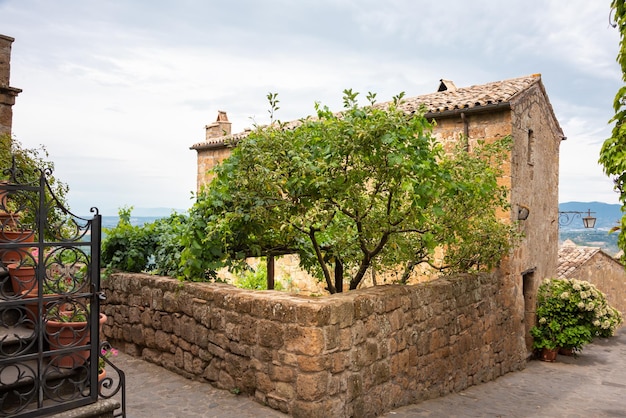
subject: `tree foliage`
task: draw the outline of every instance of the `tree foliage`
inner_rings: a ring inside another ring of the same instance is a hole
[[[190,214],[189,227],[183,240],[182,267],[186,279],[202,279],[206,273],[222,266],[237,267],[249,256],[274,255],[298,253],[302,267],[325,282],[331,294],[337,290],[333,282],[333,271],[340,264],[350,283],[350,289],[356,289],[369,269],[395,269],[404,265],[407,275],[418,264],[427,263],[441,270],[468,270],[492,267],[509,251],[514,227],[497,220],[496,209],[507,209],[506,188],[498,185],[499,163],[505,159],[510,146],[510,137],[491,144],[480,144],[472,154],[461,150],[448,154],[432,135],[432,125],[424,116],[424,110],[408,115],[399,107],[403,94],[398,95],[386,106],[376,105],[374,93],[367,94],[368,106],[358,107],[356,93],[346,89],[344,93],[344,111],[336,114],[320,104],[315,104],[316,116],[289,125],[278,122],[264,127],[258,127],[238,143],[231,156],[215,169],[216,178],[199,194]],[[439,246],[446,248],[445,259],[436,261],[434,249]],[[275,94],[269,94],[273,114],[278,102]]]
[[[8,134],[0,134],[0,181],[9,180],[15,180],[20,183],[37,183],[41,172],[47,172],[52,173],[54,170],[54,162],[48,159],[49,155],[45,147],[42,145],[36,148],[26,148],[15,138]],[[57,200],[67,207],[66,196],[69,189],[67,185],[51,175],[47,177],[49,185]],[[16,170],[15,174],[16,178],[12,179],[11,174],[8,169],[12,168],[14,161]]]
[[[609,122],[614,124],[610,138],[606,139],[601,149],[599,161],[603,166],[606,174],[613,177],[616,191],[620,194],[620,200],[624,215],[621,220],[620,232],[618,239],[618,247],[626,251],[626,122],[626,86],[622,86],[616,93],[613,103],[615,115]],[[617,59],[622,71],[622,81],[626,82],[626,5],[624,0],[612,0],[611,9],[614,19],[614,27],[618,28],[620,36],[619,49]]]

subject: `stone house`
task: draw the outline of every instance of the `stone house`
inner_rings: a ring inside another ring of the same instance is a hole
[[[514,323],[523,324],[524,335],[520,332],[520,342],[530,354],[532,343],[528,332],[535,320],[535,295],[541,279],[556,275],[558,244],[558,208],[559,146],[565,137],[552,108],[540,75],[533,75],[462,88],[457,88],[451,81],[441,80],[438,91],[431,94],[407,98],[401,106],[409,114],[416,112],[422,105],[426,106],[428,118],[437,122],[433,133],[443,144],[466,139],[470,151],[479,139],[489,141],[510,135],[513,139],[513,145],[509,158],[504,163],[503,183],[510,188],[511,211],[505,215],[511,222],[519,221],[519,227],[524,237],[513,253],[503,259],[497,273],[509,284],[500,291],[506,293],[506,308],[514,307]],[[197,152],[197,190],[210,180],[209,170],[229,155],[231,146],[250,132],[232,134],[226,112],[220,111],[215,122],[206,126],[206,136],[204,141],[195,144],[190,148]]]
[[[11,48],[14,38],[0,34],[0,134],[10,134],[12,127],[12,107],[15,103],[15,99],[21,90],[10,86],[10,70]]]
[[[593,284],[606,295],[609,304],[620,311],[623,315],[626,314],[626,272],[623,265],[600,248],[587,246],[578,246],[570,240],[566,240],[559,249],[558,256],[557,279],[577,279],[587,281]]]

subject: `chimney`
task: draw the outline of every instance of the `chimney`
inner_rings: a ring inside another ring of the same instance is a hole
[[[216,122],[205,126],[206,132],[206,139],[207,141],[214,138],[217,138],[231,134],[231,124],[228,120],[227,115],[225,111],[218,110],[218,114]]]
[[[12,107],[15,103],[15,99],[21,90],[10,86],[10,71],[11,49],[14,38],[0,34],[0,135],[5,134],[10,134],[12,126]]]
[[[439,92],[446,91],[453,91],[457,90],[457,88],[454,83],[450,80],[440,79],[440,84],[437,91]]]

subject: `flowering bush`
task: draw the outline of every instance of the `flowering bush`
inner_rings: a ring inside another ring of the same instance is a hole
[[[534,348],[545,348],[554,349],[558,347],[570,348],[579,350],[597,336],[608,337],[613,335],[617,326],[622,322],[621,314],[607,303],[605,295],[592,284],[588,282],[575,279],[547,279],[540,285],[537,300],[537,315],[538,323],[530,331],[534,339]]]

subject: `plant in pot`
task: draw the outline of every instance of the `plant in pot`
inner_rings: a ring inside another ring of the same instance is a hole
[[[540,350],[541,359],[544,361],[555,361],[558,351],[558,345],[556,336],[560,329],[561,328],[558,322],[553,320],[549,322],[544,316],[539,321],[537,325],[530,329],[530,333],[534,339],[533,346],[534,349]]]
[[[573,353],[581,350],[584,345],[589,343],[597,336],[603,332],[612,334],[615,328],[621,321],[621,316],[616,310],[609,306],[604,295],[592,283],[575,279],[547,279],[539,287],[537,298],[537,325],[530,330],[534,340],[534,348],[541,349],[563,349],[567,352]]]
[[[90,343],[90,329],[88,321],[90,306],[83,304],[71,299],[69,301],[62,298],[46,311],[46,315],[45,328],[47,337],[51,350],[56,350],[73,347],[81,347]],[[53,365],[63,368],[74,368],[82,365],[89,357],[89,350],[81,350],[67,354],[57,355],[53,355],[51,360]],[[100,328],[107,318],[102,312],[99,316],[99,320]]]

